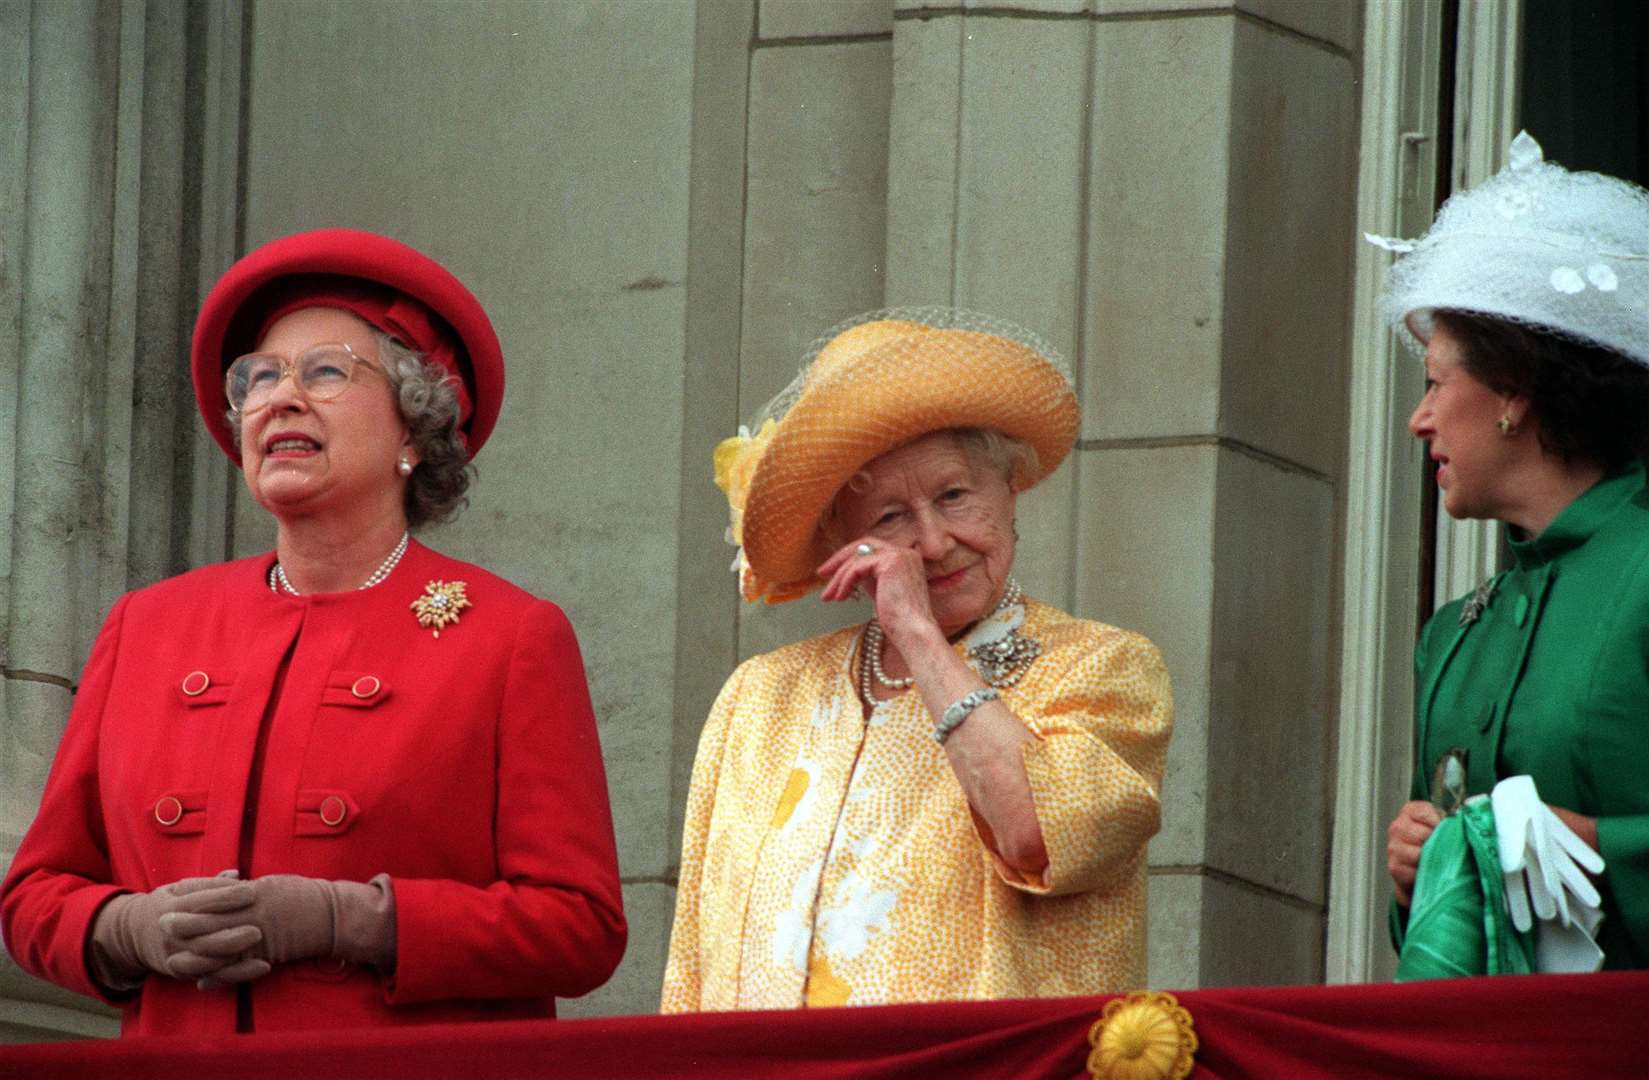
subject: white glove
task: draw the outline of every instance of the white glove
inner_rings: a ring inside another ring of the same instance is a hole
[[[1577,906],[1575,922],[1568,927],[1556,922],[1542,922],[1538,924],[1535,964],[1536,971],[1548,973],[1587,973],[1599,971],[1605,958],[1603,952],[1595,943],[1596,930],[1603,919],[1599,909]]]
[[[1561,821],[1541,799],[1531,776],[1523,775],[1501,780],[1491,792],[1507,908],[1518,931],[1529,931],[1533,925],[1532,915],[1542,920],[1554,920],[1564,928],[1579,927],[1589,935],[1597,923],[1600,895],[1585,873],[1601,873],[1605,861]]]

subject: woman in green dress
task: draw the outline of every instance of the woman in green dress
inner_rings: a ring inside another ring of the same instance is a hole
[[[1523,133],[1512,145],[1510,165],[1489,181],[1448,201],[1430,232],[1417,243],[1370,239],[1402,254],[1392,271],[1386,302],[1401,333],[1425,355],[1427,388],[1408,425],[1436,462],[1444,509],[1453,517],[1499,520],[1509,526],[1510,567],[1444,608],[1426,624],[1416,651],[1416,764],[1410,798],[1388,829],[1387,857],[1400,919],[1406,917],[1423,845],[1441,819],[1432,780],[1441,762],[1456,771],[1455,797],[1487,793],[1506,777],[1529,775],[1549,813],[1604,859],[1596,883],[1602,920],[1593,934],[1607,968],[1649,967],[1649,489],[1643,460],[1649,453],[1649,192],[1612,177],[1568,171],[1542,159],[1539,145]],[[1525,882],[1507,876],[1508,905],[1517,910]],[[1539,883],[1527,887],[1540,908]]]

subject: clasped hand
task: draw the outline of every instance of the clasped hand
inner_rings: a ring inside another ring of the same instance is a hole
[[[295,875],[269,875],[248,882],[226,875],[185,879],[146,893],[121,895],[107,903],[93,928],[94,953],[100,976],[113,988],[130,988],[148,971],[181,979],[195,979],[201,989],[215,989],[261,978],[277,964],[332,955],[335,947],[336,883]]]

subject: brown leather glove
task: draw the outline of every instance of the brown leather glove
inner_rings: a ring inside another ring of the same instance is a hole
[[[251,883],[223,876],[183,879],[146,893],[128,893],[115,896],[98,912],[91,931],[89,952],[93,977],[106,988],[117,992],[134,989],[150,972],[181,979],[195,979],[236,966],[242,978],[255,978],[269,970],[264,960],[247,965],[245,954],[262,940],[262,931],[243,916],[256,899]],[[221,920],[209,934],[180,933],[178,919],[197,918]]]
[[[249,883],[255,896],[250,906],[227,913],[201,913],[179,918],[173,931],[191,940],[213,937],[236,925],[256,927],[260,938],[251,950],[251,955],[271,965],[325,957],[340,958],[356,964],[371,965],[386,973],[394,969],[395,931],[393,896],[387,875],[380,875],[368,883],[324,880],[297,875],[276,874],[258,878]],[[227,967],[200,980],[200,989],[212,989],[260,977],[266,970],[254,974]]]

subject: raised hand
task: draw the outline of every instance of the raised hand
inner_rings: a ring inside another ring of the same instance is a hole
[[[931,606],[923,558],[917,550],[868,536],[846,543],[819,567],[818,574],[828,580],[820,599],[827,601],[849,600],[861,586],[875,605],[876,617],[891,642],[898,648],[914,634],[937,633],[938,627]]]

